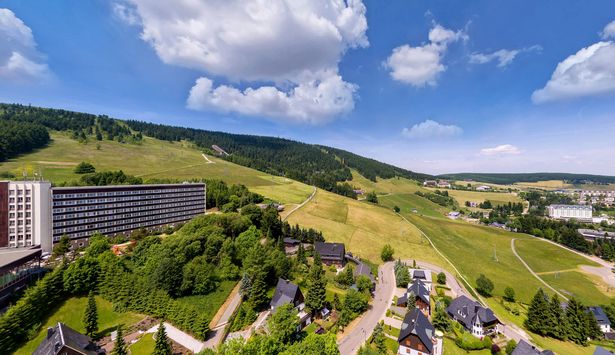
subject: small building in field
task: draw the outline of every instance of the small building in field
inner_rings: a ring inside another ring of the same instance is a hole
[[[342,243],[315,242],[314,245],[315,250],[320,256],[323,263],[328,266],[333,265],[337,267],[343,267],[345,264],[345,245]]]
[[[420,310],[415,308],[406,314],[403,321],[398,338],[399,347],[398,354],[427,355],[441,355],[443,350],[442,343],[442,337],[437,334],[433,326],[425,315]]]
[[[519,341],[519,342],[515,348],[511,355],[554,355],[553,351],[548,350],[544,350],[542,351],[538,349],[524,340],[523,339]]]
[[[423,182],[423,186],[428,187],[436,187],[437,185],[437,181],[435,180],[427,180]]]
[[[487,185],[481,185],[476,188],[476,191],[491,191],[491,187]]]
[[[485,336],[498,334],[500,322],[494,314],[489,308],[484,307],[476,301],[469,299],[467,296],[463,295],[452,301],[447,310],[448,315],[454,320],[458,322],[473,335],[482,339]]]
[[[74,355],[91,355],[104,354],[104,351],[99,348],[89,337],[78,332],[62,323],[59,322],[55,327],[48,328],[46,336],[33,353],[33,355],[57,355],[61,354]]]
[[[304,296],[297,285],[287,280],[281,278],[279,279],[270,304],[271,311],[274,312],[279,307],[286,304],[292,304],[294,308],[298,311],[298,316],[300,319],[299,331],[311,323],[311,317],[305,310]]]
[[[410,298],[413,297],[415,301],[416,308],[422,311],[426,316],[430,316],[430,292],[425,285],[420,279],[416,279],[413,283],[409,285],[406,294],[398,298],[397,302],[397,306],[406,307]]]
[[[611,323],[608,317],[604,311],[601,307],[588,307],[587,310],[588,312],[592,312],[600,329],[603,333],[610,333],[611,331]]]

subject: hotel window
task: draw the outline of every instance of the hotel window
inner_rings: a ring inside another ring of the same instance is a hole
[[[30,218],[31,216],[31,212],[26,212],[26,218]]]
[[[16,198],[13,197],[9,198],[9,203],[15,203],[15,199]]]
[[[15,194],[15,190],[9,190],[9,196],[14,196]]]
[[[31,202],[31,197],[26,197],[25,201],[27,202]]]
[[[9,213],[9,218],[15,218],[15,213]]]
[[[30,210],[31,209],[31,205],[29,204],[26,205],[26,210]]]
[[[23,190],[17,190],[17,195],[20,196],[18,195],[23,195]]]
[[[31,190],[27,189],[26,191],[26,195],[29,196],[31,192]]]
[[[23,218],[23,212],[18,212],[17,216],[19,217],[17,218]]]

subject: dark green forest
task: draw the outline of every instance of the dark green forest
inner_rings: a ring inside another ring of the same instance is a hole
[[[452,174],[445,174],[437,176],[440,178],[455,180],[470,180],[496,184],[511,184],[519,182],[535,182],[553,180],[562,180],[567,183],[576,184],[590,183],[599,184],[604,184],[615,183],[615,176],[609,176],[585,174],[557,173],[456,173]]]

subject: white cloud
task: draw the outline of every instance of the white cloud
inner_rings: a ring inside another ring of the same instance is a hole
[[[427,85],[434,86],[440,73],[446,71],[446,66],[442,63],[442,59],[446,52],[448,44],[461,40],[466,41],[469,37],[461,30],[456,32],[445,28],[438,24],[434,24],[434,26],[429,33],[429,43],[415,47],[407,44],[394,48],[384,65],[390,70],[390,75],[394,80],[409,84],[418,87],[423,87]]]
[[[329,119],[333,115],[343,112],[338,107],[353,108],[353,104],[334,105],[335,109],[313,110],[313,102],[333,102],[341,96],[337,90],[314,89],[319,87],[315,82],[332,82],[332,77],[343,82],[336,87],[344,91],[341,95],[345,100],[352,97],[356,87],[343,81],[338,75],[338,64],[347,49],[369,46],[366,34],[367,26],[366,9],[361,0],[257,0],[197,1],[190,0],[172,1],[130,0],[139,15],[143,29],[141,37],[152,46],[163,62],[201,71],[208,77],[223,77],[236,82],[247,82],[256,88],[244,90],[244,93],[267,92],[277,90],[280,95],[292,98],[299,92],[315,95],[335,95],[328,97],[316,96],[299,100],[292,111],[299,116],[316,115],[305,121],[314,122]],[[221,109],[243,113],[244,109],[231,106],[229,102],[222,101],[217,105]],[[250,114],[256,116],[270,116],[270,112],[253,109]],[[211,105],[194,105],[194,95],[190,96],[189,107],[211,107]],[[252,107],[269,107],[270,101]],[[251,96],[251,100],[266,99],[260,96]],[[193,92],[203,92],[202,88],[195,87]],[[222,89],[230,86],[219,86],[215,90]],[[287,117],[295,121],[297,116]],[[284,118],[283,114],[275,117]]]
[[[141,24],[140,18],[136,11],[136,9],[129,4],[121,2],[116,2],[112,4],[112,9],[115,16],[121,21],[127,24],[132,26]]]
[[[521,150],[517,147],[513,145],[507,144],[503,144],[505,145],[499,145],[495,147],[485,148],[481,149],[480,151],[480,155],[488,156],[501,155],[517,155],[521,153]]]
[[[543,47],[536,45],[520,49],[514,49],[510,50],[506,49],[501,49],[497,51],[490,53],[472,53],[470,56],[470,63],[475,64],[484,64],[496,60],[498,61],[498,67],[505,67],[513,62],[517,55],[523,52],[540,51]]]
[[[603,39],[614,38],[615,38],[615,21],[613,21],[608,24],[607,24],[603,30],[601,35]]]
[[[532,95],[532,100],[536,103],[541,103],[551,101],[615,92],[615,43],[603,41],[594,44],[580,50],[575,54],[570,56],[558,64],[554,72],[544,88],[535,91]]]
[[[10,10],[0,8],[0,78],[11,81],[22,82],[28,81],[36,78],[40,79],[46,77],[49,73],[48,67],[44,62],[42,55],[37,51],[36,46],[32,32],[30,28]]]
[[[242,91],[228,85],[213,86],[213,81],[204,77],[199,78],[190,92],[188,100],[188,107],[199,110],[206,109],[212,109],[224,112],[234,112],[246,115],[263,115],[274,118],[282,118],[300,123],[322,123],[342,113],[351,111],[354,107],[353,94],[356,89],[354,85],[344,82],[340,76],[333,73],[331,76],[321,81],[313,81],[299,84],[288,92],[284,92],[273,86],[263,86],[256,88],[248,88]]]
[[[413,139],[436,138],[440,138],[456,136],[460,135],[464,132],[460,127],[453,125],[448,125],[442,124],[432,120],[425,120],[425,121],[414,125],[410,128],[403,128],[402,133],[403,136]]]

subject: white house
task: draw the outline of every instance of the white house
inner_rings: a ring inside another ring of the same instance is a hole
[[[600,328],[603,333],[610,333],[611,331],[611,324],[609,319],[604,311],[601,307],[588,307],[588,311],[593,313],[596,320]]]

